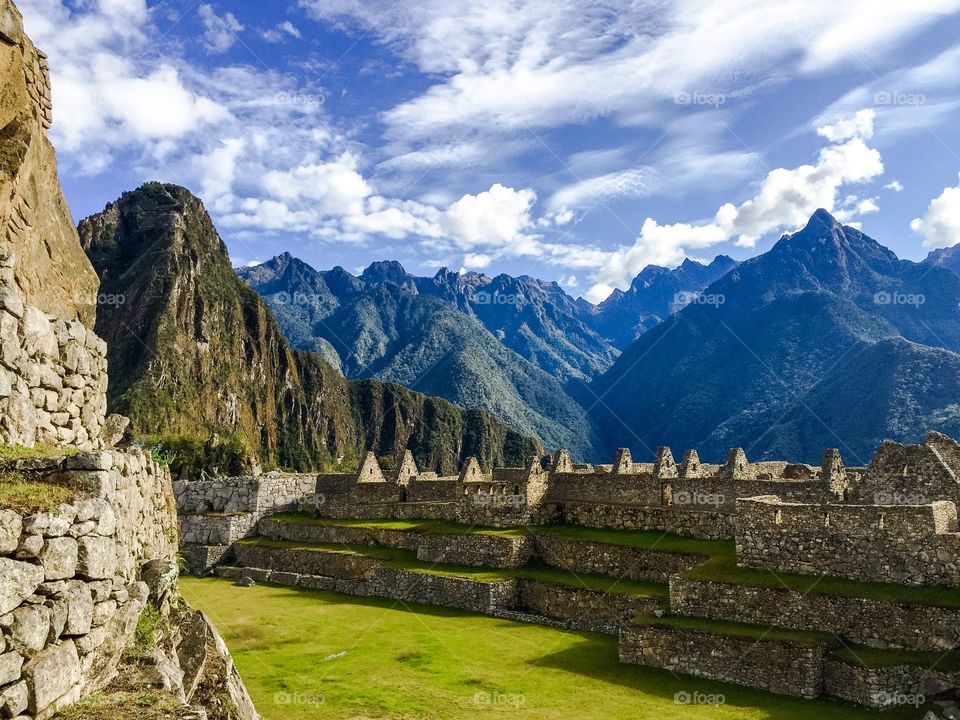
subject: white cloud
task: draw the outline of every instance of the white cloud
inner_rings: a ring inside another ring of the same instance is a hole
[[[394,3],[390,0],[299,0],[319,20],[343,22],[374,34],[438,81],[420,95],[387,111],[384,116],[394,137],[421,140],[455,127],[510,132],[525,128],[552,127],[604,115],[649,125],[678,113],[672,102],[677,95],[720,95],[726,100],[748,92],[764,83],[862,61],[862,56],[882,46],[886,52],[960,7],[960,0],[921,0],[905,5],[884,4],[880,9],[873,0],[811,0],[793,3],[757,3],[750,0],[679,0],[669,3],[619,1],[599,4],[591,0],[493,0],[480,4],[466,0],[424,0],[418,3]]]
[[[210,52],[216,54],[222,54],[228,52],[237,41],[239,33],[245,29],[233,14],[229,12],[222,16],[218,16],[210,4],[199,5],[198,12],[204,28],[203,38],[206,49]]]
[[[891,190],[895,192],[901,192],[904,188],[903,184],[895,179],[883,187],[886,189]]]
[[[273,28],[261,32],[261,37],[268,42],[273,43],[281,43],[291,37],[297,39],[301,38],[301,32],[293,23],[288,20],[280,23]]]
[[[946,187],[941,195],[931,201],[925,213],[922,217],[914,219],[911,223],[911,229],[924,238],[923,245],[928,248],[940,248],[952,246],[960,242],[960,183],[957,187]]]
[[[845,219],[877,210],[875,198],[861,199],[854,195],[838,199],[838,192],[843,186],[867,182],[883,174],[880,152],[867,146],[861,136],[872,133],[872,125],[862,119],[858,122],[832,125],[829,130],[817,129],[820,136],[842,138],[844,142],[828,145],[820,150],[816,164],[774,169],[768,173],[755,196],[739,205],[728,203],[719,208],[711,221],[694,224],[684,223],[662,225],[652,218],[647,218],[634,245],[614,252],[595,274],[596,287],[591,291],[592,298],[608,292],[610,287],[626,287],[634,276],[647,264],[674,265],[686,257],[688,250],[704,248],[733,239],[741,246],[752,247],[758,238],[773,231],[801,226],[816,209],[841,210],[840,217]]]
[[[650,167],[638,167],[625,170],[613,172],[579,181],[560,190],[552,195],[546,204],[550,208],[557,211],[562,209],[607,202],[618,198],[643,197],[650,194],[658,179],[658,174]]]
[[[817,134],[832,142],[839,142],[855,138],[870,139],[873,135],[876,112],[872,109],[862,109],[849,118],[839,118],[836,123],[821,126],[817,128]]]
[[[71,11],[58,0],[25,0],[21,5],[27,29],[34,41],[50,55],[53,99],[56,110],[51,134],[56,147],[74,162],[68,163],[75,172],[94,174],[103,170],[112,160],[117,150],[124,148],[144,149],[150,155],[161,156],[169,151],[170,143],[231,119],[230,111],[215,99],[190,87],[175,64],[161,59],[139,65],[128,58],[130,54],[142,55],[150,16],[143,0],[102,0],[88,12]]]
[[[461,249],[470,250],[480,247],[503,247],[510,243],[515,243],[523,240],[523,232],[531,226],[530,212],[537,195],[530,189],[515,190],[496,183],[489,190],[473,195],[464,195],[447,209],[441,221],[445,232]]]

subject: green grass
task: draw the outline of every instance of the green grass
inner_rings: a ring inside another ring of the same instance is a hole
[[[878,649],[861,646],[846,646],[834,649],[831,653],[832,657],[843,662],[868,667],[888,667],[904,665],[954,672],[960,670],[960,650],[942,651],[915,651]]]
[[[252,538],[239,541],[239,543],[284,549],[306,550],[310,551],[354,554],[383,561],[386,567],[438,575],[461,577],[482,582],[494,582],[514,578],[526,578],[560,585],[664,600],[668,598],[669,592],[666,584],[613,578],[597,575],[581,574],[544,566],[530,565],[515,569],[499,569],[441,564],[417,560],[415,552],[378,545],[373,546],[342,544],[313,544],[261,538]]]
[[[263,585],[238,589],[230,580],[182,578],[180,589],[192,606],[207,613],[222,632],[263,720],[332,720],[360,718],[471,720],[482,717],[539,720],[601,719],[608,720],[803,720],[877,720],[877,713],[831,702],[802,700],[617,662],[616,638],[499,620],[449,609],[402,604],[386,600]],[[673,700],[678,692],[724,695],[724,705],[682,705]],[[910,713],[886,712],[884,718],[908,718]]]
[[[74,491],[69,487],[39,480],[27,480],[21,473],[14,471],[0,471],[0,508],[13,510],[22,514],[31,514],[39,512],[53,512],[59,504],[69,502],[74,496]]]
[[[72,456],[80,451],[75,448],[64,448],[39,444],[31,447],[16,445],[0,444],[0,462],[24,459],[49,458]]]
[[[688,578],[743,586],[793,590],[802,594],[812,593],[871,599],[877,601],[941,607],[960,607],[960,589],[930,586],[906,586],[886,583],[857,581],[840,578],[774,572],[736,566],[734,541],[711,541],[658,532],[587,528],[579,526],[559,525],[504,529],[478,528],[446,521],[432,520],[340,520],[319,519],[306,514],[291,513],[272,516],[276,520],[292,524],[350,527],[449,534],[475,533],[511,537],[518,537],[529,534],[551,536],[590,542],[615,544],[663,552],[705,555],[704,563],[681,574]]]
[[[773,628],[766,626],[735,622],[718,621],[705,618],[673,615],[664,615],[660,617],[645,613],[636,617],[634,622],[639,625],[680,630],[754,640],[756,641],[765,640],[789,643],[810,647],[821,645],[828,647],[833,647],[839,644],[839,640],[831,633]]]

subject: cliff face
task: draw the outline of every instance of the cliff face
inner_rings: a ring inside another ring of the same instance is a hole
[[[104,417],[106,384],[105,347],[92,331],[98,280],[82,250],[58,181],[54,153],[45,133],[52,119],[46,59],[23,33],[21,16],[9,0],[0,0],[0,349],[0,442],[27,444],[42,443],[96,447]]]
[[[291,351],[266,303],[234,275],[227,251],[200,200],[181,187],[148,183],[80,223],[80,240],[102,281],[101,295],[109,301],[100,308],[96,329],[107,340],[111,377],[108,402],[112,411],[130,416],[134,433],[156,435],[242,434],[261,462],[300,469],[315,468],[350,450],[371,449],[380,454],[392,454],[410,445],[422,466],[453,473],[472,447],[485,447],[484,462],[521,462],[540,451],[536,442],[510,431],[505,424],[484,413],[479,423],[457,406],[377,382],[373,393],[360,392],[317,355]],[[391,397],[387,403],[374,400],[383,395]]]

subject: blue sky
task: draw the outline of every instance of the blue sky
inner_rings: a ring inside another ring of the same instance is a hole
[[[50,57],[55,121],[51,132],[68,201],[78,220],[149,178],[184,184],[204,199],[237,265],[264,260],[286,249],[321,269],[340,264],[353,272],[378,259],[399,259],[412,273],[433,274],[440,266],[556,278],[571,292],[598,301],[614,287],[624,287],[648,263],[676,265],[685,257],[707,260],[722,252],[741,260],[766,249],[822,205],[909,259],[960,241],[960,0],[869,1],[625,0],[488,0],[363,0],[192,2],[188,0],[20,0],[28,33]]]

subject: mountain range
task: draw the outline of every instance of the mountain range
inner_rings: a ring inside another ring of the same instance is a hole
[[[955,252],[940,250],[921,263],[902,260],[878,242],[820,209],[799,232],[784,236],[767,252],[739,264],[722,255],[708,265],[687,261],[676,269],[646,268],[627,289],[597,306],[569,295],[555,283],[530,278],[440,271],[430,278],[411,275],[398,262],[376,262],[356,276],[339,267],[321,272],[286,253],[260,265],[235,270],[201,202],[181,187],[149,183],[79,224],[82,243],[102,281],[101,297],[124,299],[98,309],[97,331],[109,344],[111,410],[128,414],[141,434],[240,432],[266,461],[296,467],[315,467],[350,448],[390,454],[410,446],[421,464],[449,473],[469,454],[479,454],[485,463],[519,463],[546,448],[568,447],[579,460],[607,458],[617,446],[630,447],[636,457],[651,457],[656,446],[696,447],[705,461],[721,460],[728,447],[743,446],[752,458],[786,457],[816,463],[824,447],[840,447],[850,465],[862,463],[883,438],[914,442],[930,429],[960,435],[960,276],[952,269]]]
[[[446,400],[426,396],[394,384],[375,381],[349,382],[317,353],[291,349],[266,303],[234,275],[227,251],[201,201],[181,187],[150,182],[79,223],[80,241],[102,282],[95,330],[107,342],[110,371],[108,409],[129,416],[136,436],[207,436],[210,432],[242,436],[262,463],[308,470],[330,464],[335,457],[368,450],[391,456],[409,447],[422,468],[447,473],[456,472],[466,457],[476,454],[487,467],[495,463],[522,464],[543,451],[537,440],[519,433],[486,412],[461,408]]]
[[[728,258],[719,258],[707,267],[689,260],[677,269],[647,268],[631,289],[598,307],[569,295],[556,283],[520,276],[455,273],[443,268],[432,277],[415,277],[394,261],[375,262],[356,277],[340,267],[320,272],[286,252],[262,264],[237,270],[238,275],[265,298],[293,346],[320,353],[350,378],[379,377],[471,407],[484,408],[522,432],[539,437],[547,447],[568,447],[577,458],[595,457],[606,446],[578,399],[589,394],[585,385],[611,367],[619,353],[618,345],[628,344],[643,327],[667,316],[683,302],[684,292],[693,297],[705,284],[736,264]]]
[[[960,429],[960,276],[940,265],[899,260],[893,253],[855,228],[842,226],[827,212],[819,209],[801,231],[781,238],[771,250],[743,263],[707,287],[700,296],[708,301],[693,303],[640,337],[590,388],[597,399],[590,410],[604,437],[615,437],[644,457],[656,446],[697,447],[703,457],[716,461],[732,446],[744,446],[749,455],[817,462],[824,447],[840,447],[849,464],[865,463],[872,449],[884,438],[914,442],[932,428],[956,435]]]

